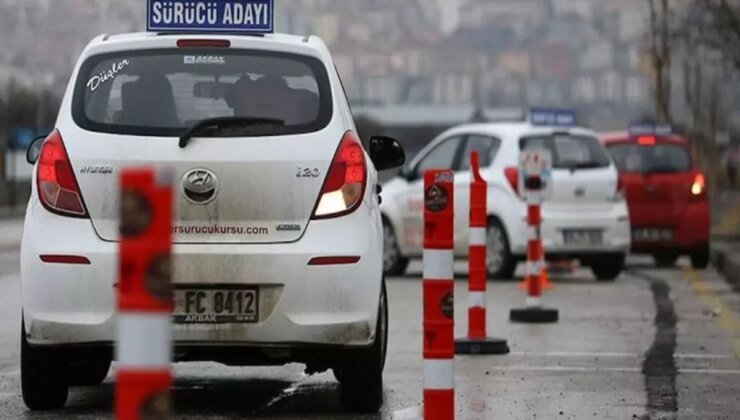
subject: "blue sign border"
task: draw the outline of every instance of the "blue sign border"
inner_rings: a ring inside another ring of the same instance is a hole
[[[152,0],[147,0],[147,9],[146,16],[148,32],[173,33],[211,33],[254,34],[269,34],[274,33],[275,15],[274,0],[264,0],[269,6],[269,28],[245,28],[202,26],[204,25],[192,26],[183,26],[167,25],[169,26],[156,25],[152,23]],[[167,0],[173,3],[217,3],[222,4],[239,2],[239,0]]]
[[[628,130],[629,135],[634,137],[637,136],[654,136],[669,137],[674,135],[673,128],[670,124],[666,123],[644,122],[637,122],[635,123],[631,123]]]
[[[529,121],[533,126],[544,127],[576,127],[576,116],[574,110],[562,109],[538,108],[531,108],[528,115]],[[564,120],[567,122],[562,122]]]

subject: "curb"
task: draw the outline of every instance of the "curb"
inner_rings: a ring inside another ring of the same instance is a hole
[[[733,250],[732,244],[720,243],[712,244],[711,253],[711,262],[719,273],[724,277],[727,282],[733,286],[736,290],[740,290],[740,254]]]

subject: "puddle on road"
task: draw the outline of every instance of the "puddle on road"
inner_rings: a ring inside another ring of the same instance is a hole
[[[670,298],[670,287],[665,281],[639,272],[631,272],[630,274],[649,283],[652,291],[656,309],[656,313],[654,322],[656,329],[654,340],[643,361],[642,372],[645,378],[645,383],[648,400],[647,407],[650,418],[658,417],[663,418],[675,418],[678,409],[676,383],[677,369],[675,358],[677,329],[677,316],[673,302]]]

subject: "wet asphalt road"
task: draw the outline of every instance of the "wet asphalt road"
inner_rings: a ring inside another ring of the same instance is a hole
[[[508,310],[523,303],[523,293],[514,282],[489,283],[489,333],[509,339],[511,355],[456,358],[456,391],[458,419],[740,419],[740,294],[731,290],[714,271],[692,271],[683,260],[676,269],[654,269],[648,259],[632,258],[630,270],[613,283],[596,283],[587,271],[554,279],[554,288],[545,294],[545,304],[560,309],[560,322],[552,325],[520,325],[508,323]],[[175,367],[176,379],[175,402],[178,419],[260,418],[279,419],[388,419],[415,412],[421,403],[421,265],[416,261],[405,277],[388,279],[391,323],[388,361],[385,372],[386,404],[382,412],[374,417],[342,414],[339,407],[340,390],[331,372],[307,376],[300,365],[271,368],[229,368],[214,364],[180,364]],[[111,418],[112,388],[111,375],[102,387],[73,388],[67,410],[48,413],[29,413],[22,404],[19,385],[19,347],[20,293],[17,244],[21,228],[19,222],[0,221],[0,419],[88,419]],[[459,263],[457,288],[456,329],[459,336],[465,331],[465,266]]]

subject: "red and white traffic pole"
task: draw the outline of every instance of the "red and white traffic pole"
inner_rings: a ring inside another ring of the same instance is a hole
[[[424,240],[423,263],[423,321],[424,419],[429,420],[454,420],[454,272],[453,268],[454,188],[454,175],[452,171],[431,170],[424,173]]]
[[[455,354],[508,354],[510,350],[505,339],[487,337],[486,318],[487,258],[487,243],[486,238],[488,222],[487,203],[487,184],[480,174],[479,157],[477,152],[472,152],[471,159],[470,207],[469,218],[470,225],[468,269],[469,273],[468,284],[468,330],[467,337],[455,339]]]
[[[545,186],[541,170],[528,172],[526,166],[519,169],[524,173],[525,196],[527,201],[527,238],[528,242],[525,280],[527,296],[524,308],[510,310],[510,320],[515,322],[536,323],[549,323],[558,321],[559,314],[557,309],[543,308],[541,301],[543,286],[543,270],[544,252],[541,234],[541,204],[543,200]],[[532,158],[537,161],[539,156]]]
[[[172,191],[170,182],[160,183],[156,181],[154,171],[149,169],[124,170],[121,176],[119,268],[116,357],[115,411],[117,420],[166,419],[172,416],[172,402],[170,391],[172,380],[171,369],[172,351],[171,314],[173,307],[171,272],[171,247]]]

